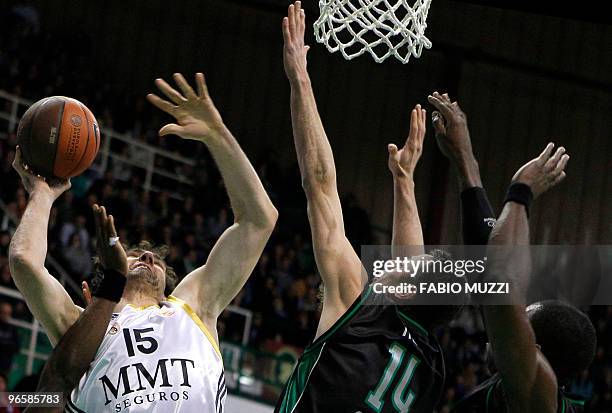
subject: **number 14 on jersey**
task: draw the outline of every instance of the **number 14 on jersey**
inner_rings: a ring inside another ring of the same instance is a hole
[[[415,397],[415,393],[407,388],[410,383],[417,367],[420,362],[419,359],[412,355],[404,362],[407,351],[404,347],[397,343],[393,343],[389,350],[391,358],[384,371],[376,387],[368,393],[365,402],[374,412],[379,413],[382,411],[386,394],[390,391],[390,386],[404,363],[405,365],[401,378],[392,390],[391,401],[396,411],[400,413],[408,413]]]

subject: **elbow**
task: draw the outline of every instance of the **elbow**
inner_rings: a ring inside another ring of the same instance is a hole
[[[278,220],[279,214],[278,210],[273,206],[272,204],[268,212],[269,225],[273,228],[274,228]]]
[[[278,210],[274,206],[271,201],[269,206],[265,208],[265,210],[262,215],[261,224],[260,222],[260,227],[266,230],[270,233],[272,233],[275,227],[278,220],[279,214]]]
[[[13,275],[19,272],[20,269],[33,267],[33,264],[24,251],[15,250],[15,249],[11,247],[9,253],[9,266]]]
[[[246,214],[242,216],[236,215],[234,222],[236,224],[246,224],[250,225],[255,229],[267,232],[268,233],[272,233],[276,225],[278,219],[279,213],[271,201],[268,201],[265,206],[259,207],[257,213],[250,214]]]

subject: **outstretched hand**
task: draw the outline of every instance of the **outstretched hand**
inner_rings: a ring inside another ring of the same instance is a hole
[[[428,100],[437,110],[432,112],[432,121],[437,142],[440,149],[446,157],[452,160],[457,160],[462,156],[472,153],[472,149],[466,116],[457,102],[452,102],[447,94],[440,94],[434,91],[433,94],[428,96]]]
[[[112,215],[107,215],[105,207],[94,204],[93,208],[96,230],[96,242],[97,254],[101,265],[104,269],[117,271],[127,277],[128,265],[127,256],[123,247],[117,238],[117,232],[114,223],[114,219]]]
[[[288,8],[288,16],[283,19],[282,25],[284,42],[283,57],[285,72],[290,81],[296,81],[302,76],[307,75],[307,53],[310,47],[304,44],[305,22],[305,13],[301,6],[301,2],[297,1]]]
[[[34,173],[28,166],[24,164],[21,149],[18,145],[15,152],[15,157],[12,166],[20,176],[25,190],[30,194],[41,191],[51,197],[53,202],[63,193],[72,187],[69,179],[62,179],[53,178],[47,179]]]
[[[564,171],[569,159],[569,155],[565,154],[565,147],[560,147],[553,153],[555,144],[550,142],[539,156],[521,167],[512,178],[512,182],[519,182],[528,185],[533,193],[534,199],[558,184],[567,176]]]
[[[199,140],[207,143],[216,138],[225,130],[225,125],[208,92],[203,73],[196,73],[195,78],[197,94],[194,90],[180,73],[175,73],[173,77],[181,93],[175,89],[162,79],[156,79],[155,84],[170,101],[161,98],[155,94],[148,94],[147,98],[153,105],[172,116],[176,119],[177,123],[168,124],[162,127],[159,132],[160,136],[174,134],[186,139]]]
[[[420,105],[417,104],[411,113],[410,133],[402,149],[400,149],[394,144],[389,144],[388,149],[389,155],[388,166],[394,177],[403,176],[412,176],[415,168],[421,156],[426,129],[426,110],[422,109]]]

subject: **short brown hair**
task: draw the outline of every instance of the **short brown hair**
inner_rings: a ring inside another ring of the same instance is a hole
[[[123,244],[126,254],[129,255],[139,251],[149,251],[160,258],[163,261],[169,253],[169,246],[162,244],[156,246],[151,242],[143,240],[137,244],[130,246]],[[170,295],[175,288],[178,282],[178,277],[173,268],[164,261],[165,267],[165,283],[164,294],[166,297]],[[98,257],[94,255],[94,267],[93,278],[91,283],[93,289],[97,288],[103,276],[102,268]]]

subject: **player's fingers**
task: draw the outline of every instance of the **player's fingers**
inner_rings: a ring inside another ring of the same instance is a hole
[[[295,33],[296,28],[295,21],[295,6],[296,5],[292,4],[289,7],[288,14],[289,26],[289,30],[292,37]]]
[[[538,158],[541,162],[545,162],[551,155],[554,148],[554,143],[550,142],[551,143],[548,143]]]
[[[15,163],[21,163],[22,159],[22,153],[21,149],[19,145],[17,145],[15,149],[14,162]]]
[[[422,109],[420,104],[416,104],[416,117],[417,133],[416,135],[417,139],[421,140],[423,131],[422,118],[423,120],[423,109]]]
[[[388,144],[388,152],[390,156],[395,156],[393,155],[397,154],[398,150],[397,146],[394,144]]]
[[[174,135],[180,136],[180,132],[182,129],[182,127],[176,124],[172,123],[173,124],[168,124],[162,127],[159,131],[159,136]]]
[[[182,93],[185,98],[189,99],[193,99],[197,98],[197,96],[193,89],[188,83],[184,77],[181,73],[174,73],[173,77],[175,81]]]
[[[418,116],[419,118],[417,106],[411,112],[410,129],[409,138],[408,136],[407,142],[414,137],[416,137],[418,133]]]
[[[178,105],[186,101],[186,100],[181,94],[168,84],[165,80],[159,78],[154,81],[156,85],[165,96],[173,102]]]
[[[105,241],[104,237],[104,233],[102,227],[103,226],[102,221],[102,216],[101,209],[98,205],[94,205],[94,218],[96,230],[97,247],[99,248],[104,245]]]
[[[551,169],[555,168],[559,162],[562,156],[565,152],[565,148],[560,146],[548,160],[545,165]]]
[[[89,306],[91,303],[93,299],[92,300],[92,295],[91,290],[88,283],[85,281],[83,281],[82,284],[82,290],[85,301],[87,306]]]
[[[435,96],[429,94],[428,99],[429,103],[436,107],[445,118],[449,120],[452,115],[452,110],[439,98]]]
[[[209,95],[208,88],[206,83],[204,74],[202,72],[198,72],[195,76],[196,85],[198,93],[199,98],[209,99]]]
[[[302,8],[300,11],[299,22],[300,30],[300,34],[303,38],[305,31],[305,25],[306,27],[305,20],[305,12]]]
[[[442,104],[441,103],[440,101],[435,95],[436,92],[433,93],[435,94],[428,95],[427,100],[428,98],[428,102],[434,106],[438,109],[439,109],[438,106]]]
[[[100,227],[102,232],[103,238],[103,239],[107,244],[109,239],[109,234],[107,228],[107,223],[108,219],[107,212],[104,206],[101,206],[101,225]]]
[[[282,28],[283,36],[285,44],[289,43],[291,40],[291,34],[289,28],[289,19],[288,17],[284,17],[282,23]]]
[[[108,217],[107,230],[110,238],[111,237],[117,237],[117,233],[114,222],[114,218],[113,215],[109,215]]]
[[[436,91],[435,91],[431,94],[435,97],[441,101],[445,103],[448,102],[448,94],[443,94]]]
[[[301,15],[302,10],[301,5],[301,1],[297,1],[293,4],[295,5],[294,14],[295,21],[296,25],[296,28],[299,27],[299,22]]]
[[[301,5],[299,2],[295,2],[293,5],[292,22],[293,27],[292,28],[292,35],[294,36],[294,40],[296,40],[299,35],[299,17],[300,13]]]
[[[92,207],[92,211],[94,218],[94,223],[96,234],[97,237],[99,230],[99,206],[96,204],[95,203]]]
[[[173,115],[176,108],[176,106],[154,94],[150,93],[146,97],[148,101],[159,109],[171,115]]]
[[[566,174],[564,171],[556,177],[553,183],[553,187],[554,186],[558,184],[566,178]]]
[[[27,167],[28,166],[24,165],[21,148],[18,146],[16,146],[15,154],[12,166],[19,173],[27,173]]]
[[[426,109],[421,109],[420,125],[419,123],[420,129],[421,139],[423,139],[426,131],[427,117],[427,113]]]
[[[564,171],[570,158],[569,154],[564,154],[558,161],[555,167],[555,173],[560,174]]]
[[[449,97],[448,93],[445,93],[441,95],[444,101],[448,103],[451,103],[451,101]]]

